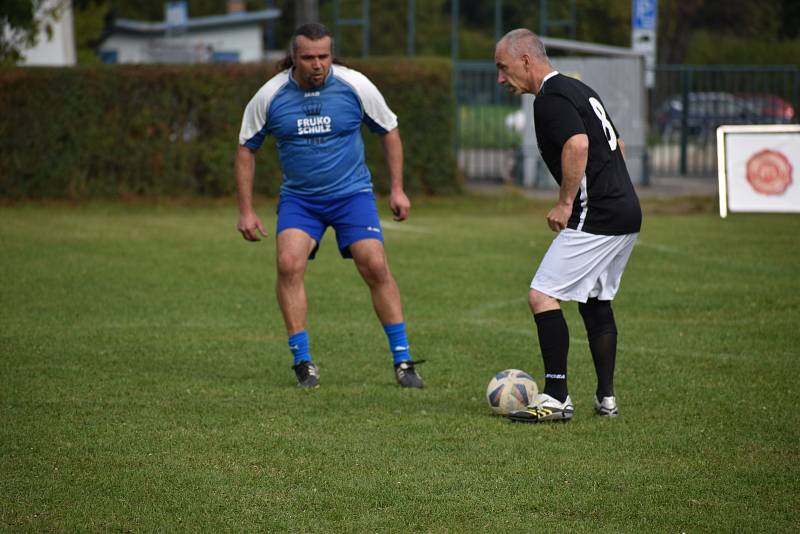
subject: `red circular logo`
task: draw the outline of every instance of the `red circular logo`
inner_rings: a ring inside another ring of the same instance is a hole
[[[784,154],[769,149],[765,149],[752,155],[746,164],[746,179],[756,192],[766,195],[783,195],[788,187],[792,182],[792,166]]]

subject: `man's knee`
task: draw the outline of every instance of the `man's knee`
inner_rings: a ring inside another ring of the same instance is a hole
[[[279,276],[283,278],[291,278],[302,274],[305,267],[306,260],[290,252],[279,252],[277,259],[277,268]]]
[[[598,336],[611,333],[616,335],[617,331],[613,311],[611,305],[611,301],[599,300],[596,298],[589,298],[586,303],[579,303],[579,311],[584,321],[588,338],[593,339]]]
[[[388,266],[388,264],[383,254],[374,253],[359,259],[358,266],[360,273],[367,283],[371,285],[384,283],[392,278]]]
[[[561,308],[558,300],[535,289],[530,289],[528,296],[528,302],[532,313],[536,314],[551,310]]]

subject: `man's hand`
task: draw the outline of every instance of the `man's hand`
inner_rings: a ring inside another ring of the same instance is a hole
[[[389,203],[391,210],[394,215],[393,219],[396,221],[402,221],[407,219],[411,205],[409,200],[405,193],[401,190],[399,191],[393,191],[390,196]]]
[[[261,239],[259,233],[264,237],[268,237],[268,235],[265,231],[263,224],[254,212],[250,212],[241,214],[237,228],[246,241],[260,241]]]
[[[549,211],[546,217],[548,225],[552,231],[559,232],[566,228],[567,224],[572,213],[572,204],[566,204],[559,202],[556,206]]]

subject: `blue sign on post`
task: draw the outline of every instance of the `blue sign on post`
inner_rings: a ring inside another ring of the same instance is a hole
[[[652,88],[655,84],[655,75],[654,68],[655,66],[658,0],[632,0],[632,28],[631,37],[633,50],[637,52],[642,53],[645,61],[645,87]]]
[[[640,29],[649,30],[656,30],[657,10],[657,0],[633,0],[632,9],[632,25],[634,30]]]
[[[165,21],[167,29],[180,29],[185,27],[188,22],[188,12],[186,0],[181,0],[177,1],[170,1],[165,3]]]

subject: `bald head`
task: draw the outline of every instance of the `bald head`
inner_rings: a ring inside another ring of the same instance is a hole
[[[517,94],[530,93],[537,94],[544,78],[553,69],[547,57],[543,43],[537,35],[526,29],[516,29],[509,32],[497,43],[495,51],[495,61],[498,71],[498,83],[504,86],[512,93]]]
[[[519,58],[526,54],[536,61],[549,65],[549,60],[544,45],[539,37],[528,29],[520,28],[510,31],[499,41],[497,46],[505,46],[512,57]]]

